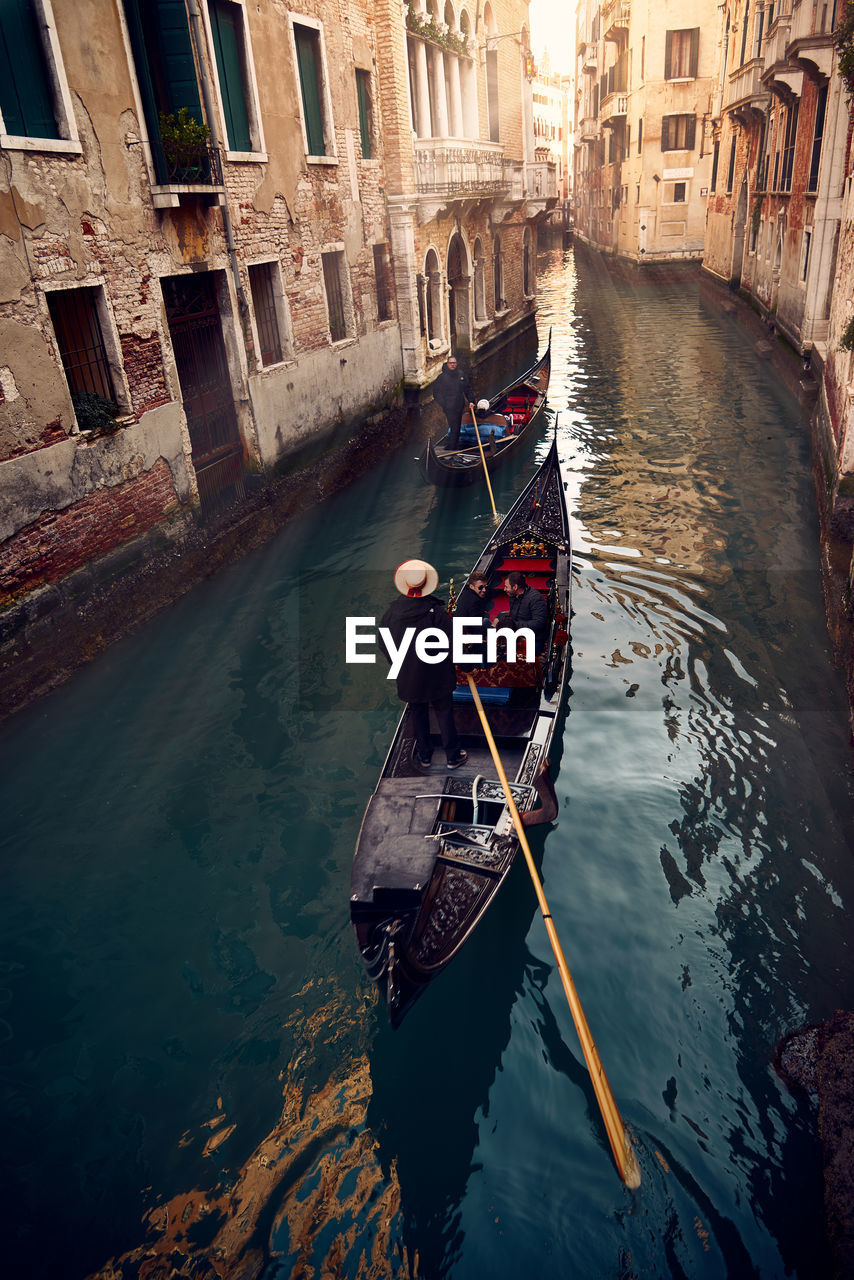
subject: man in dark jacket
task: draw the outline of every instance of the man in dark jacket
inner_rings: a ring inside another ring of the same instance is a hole
[[[536,654],[542,653],[548,635],[549,621],[547,604],[542,594],[537,590],[527,585],[524,574],[514,570],[506,576],[504,586],[509,602],[509,610],[514,628],[527,627],[534,631]]]
[[[399,566],[394,575],[395,584],[402,597],[390,605],[379,626],[387,629],[398,651],[408,628],[415,629],[397,676],[397,696],[408,704],[415,738],[414,762],[423,769],[430,768],[432,753],[429,724],[429,707],[433,707],[449,769],[456,769],[466,761],[468,755],[459,745],[454,719],[452,695],[456,684],[456,674],[452,656],[452,621],[440,600],[431,594],[438,585],[438,575],[432,566],[420,560],[408,560]],[[416,653],[417,634],[429,628],[438,629],[448,637],[448,652],[439,663],[425,663]],[[393,656],[386,650],[391,661]]]
[[[467,618],[472,620],[467,630],[468,635],[472,637],[468,643],[472,651],[481,653],[481,660],[477,661],[473,659],[459,664],[462,670],[488,665],[486,657],[486,643],[487,635],[492,625],[490,618],[490,609],[492,602],[492,594],[489,589],[486,574],[474,571],[469,577],[466,585],[461,591],[456,603],[455,616],[460,619]]]
[[[449,426],[449,446],[453,449],[457,448],[459,442],[461,418],[463,412],[471,413],[474,409],[474,396],[470,385],[464,373],[459,370],[456,356],[450,354],[433,386],[433,398],[444,410]]]

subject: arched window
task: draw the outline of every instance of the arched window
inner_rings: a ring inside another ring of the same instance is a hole
[[[479,237],[475,240],[474,249],[474,300],[475,320],[481,322],[487,320],[485,289],[483,245]]]
[[[435,250],[430,248],[425,258],[425,302],[427,338],[429,347],[441,345],[443,332],[442,282],[439,258]]]
[[[495,311],[505,311],[507,307],[504,297],[504,282],[502,252],[500,236],[495,236],[493,244],[493,273],[494,307]]]

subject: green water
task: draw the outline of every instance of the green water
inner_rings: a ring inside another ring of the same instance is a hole
[[[847,916],[854,902],[850,769],[842,681],[831,665],[824,622],[807,427],[732,320],[704,304],[696,277],[621,282],[557,252],[540,262],[540,346],[554,327],[549,420],[523,457],[495,480],[496,504],[504,511],[543,453],[556,410],[576,551],[570,709],[554,759],[560,820],[532,837],[552,912],[619,1107],[632,1132],[644,1180],[635,1194],[620,1185],[532,891],[519,865],[472,942],[392,1034],[361,970],[346,912],[351,857],[363,809],[378,774],[399,709],[383,668],[344,664],[344,616],[381,614],[392,597],[391,571],[404,557],[421,555],[460,580],[492,526],[484,491],[441,493],[420,482],[411,446],[103,657],[54,695],[0,727],[3,893],[0,911],[4,1273],[30,1277],[152,1276],[725,1277],[827,1274],[814,1104],[791,1094],[772,1071],[773,1047],[784,1033],[854,1003]]]

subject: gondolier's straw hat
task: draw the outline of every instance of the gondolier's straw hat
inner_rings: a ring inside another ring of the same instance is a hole
[[[481,411],[489,410],[490,406],[488,399],[482,399],[477,402],[477,409]]]
[[[402,595],[415,597],[432,594],[438,585],[439,579],[437,571],[427,562],[417,559],[410,559],[399,565],[394,574],[395,586]]]

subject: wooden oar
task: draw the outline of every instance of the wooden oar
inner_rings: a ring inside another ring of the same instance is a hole
[[[470,410],[482,463],[493,514],[497,526],[499,522],[490,481],[485,456],[474,409]]]
[[[525,858],[558,967],[612,1150],[619,1174],[629,1188],[636,1189],[641,1183],[640,1169],[604,1070],[575,986],[569,971],[525,833],[480,697],[471,675],[467,675],[467,680],[502,787],[504,794]]]

